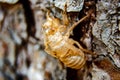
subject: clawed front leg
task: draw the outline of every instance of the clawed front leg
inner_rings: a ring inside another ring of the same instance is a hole
[[[49,45],[47,45],[45,49],[46,52],[52,56],[56,58],[57,58],[56,53],[53,52],[55,51],[52,51],[49,47]]]

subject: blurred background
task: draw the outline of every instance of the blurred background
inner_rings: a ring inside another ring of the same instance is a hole
[[[50,5],[50,1],[44,0],[5,0],[1,0],[0,3],[0,80],[61,80],[63,79],[64,80],[66,76],[66,70],[59,64],[60,62],[47,54],[44,51],[43,39],[42,26],[41,28],[42,25],[45,21],[46,7],[49,7]]]

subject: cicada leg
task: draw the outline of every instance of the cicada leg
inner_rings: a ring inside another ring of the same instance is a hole
[[[68,36],[70,36],[70,32],[80,23],[89,17],[91,15],[88,15],[84,17],[77,22],[76,22],[70,27],[65,35],[66,36],[70,37]]]
[[[76,41],[72,40],[74,39],[69,39],[70,42],[73,46],[74,44],[77,45],[80,49],[80,50],[87,53],[94,54],[92,51],[85,49]]]
[[[51,48],[47,45],[45,48],[45,51],[52,56],[56,58],[58,58],[58,56],[56,56],[56,53],[50,49]]]
[[[67,1],[64,6],[64,11],[62,13],[63,24],[67,27],[69,24],[69,20],[67,14]]]

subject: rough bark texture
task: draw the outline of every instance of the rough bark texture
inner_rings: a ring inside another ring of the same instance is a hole
[[[14,1],[10,0],[9,1],[5,0],[4,1],[0,0],[0,80],[120,80],[120,2],[119,0],[18,0],[12,0]],[[49,9],[52,15],[61,19],[62,19],[62,12],[64,9],[64,4],[67,2],[68,5],[67,12],[70,22],[71,25],[83,17],[89,14],[92,14],[89,18],[85,20],[75,27],[70,38],[74,39],[75,40],[81,44],[83,48],[90,50],[95,53],[95,55],[86,53],[85,54],[87,60],[85,65],[81,69],[77,70],[65,67],[59,60],[54,58],[47,54],[44,50],[44,43],[43,45],[44,38],[42,28],[43,23],[46,21],[46,13]]]

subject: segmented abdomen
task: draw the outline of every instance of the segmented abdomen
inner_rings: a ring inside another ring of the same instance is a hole
[[[85,63],[86,62],[84,53],[78,48],[73,45],[71,45],[68,41],[64,40],[63,40],[56,42],[56,45],[54,41],[54,46],[52,42],[51,44],[49,43],[50,48],[51,46],[51,51],[52,51],[54,52],[48,54],[53,55],[57,58],[61,60],[59,61],[61,61],[68,67],[76,69],[80,69],[82,66],[83,68],[83,66]]]
[[[86,62],[85,57],[83,52],[81,53],[78,49],[78,52],[76,53],[70,53],[73,51],[70,51],[66,54],[69,54],[65,56],[60,58],[61,61],[68,67],[75,69],[80,69],[82,66],[83,68],[83,66],[85,63]],[[80,54],[80,55],[79,56],[79,54]]]

